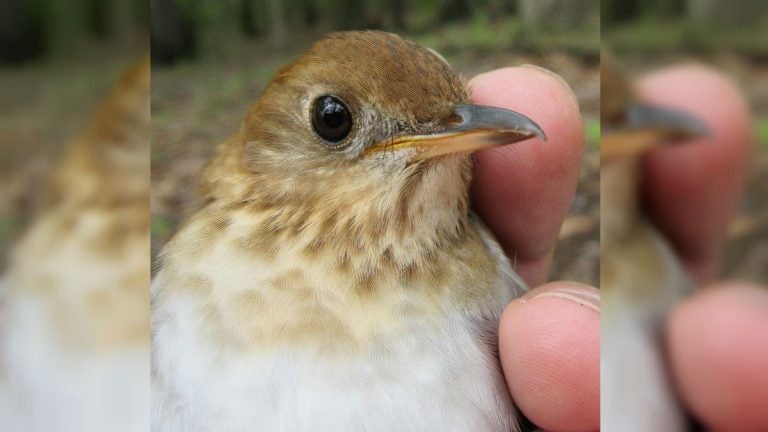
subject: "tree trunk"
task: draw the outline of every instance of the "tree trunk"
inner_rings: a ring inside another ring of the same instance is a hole
[[[259,34],[256,24],[255,15],[255,5],[253,0],[240,0],[239,6],[240,6],[239,14],[240,28],[244,35],[249,38],[256,38]]]
[[[196,36],[194,32],[194,26],[190,16],[182,14],[174,0],[151,0],[151,59],[161,64],[172,64],[185,57],[190,57],[195,54],[196,42]]]
[[[472,11],[467,0],[441,0],[440,3],[438,13],[438,22],[449,22],[468,18],[472,15]]]
[[[269,21],[269,39],[274,49],[282,49],[285,47],[287,38],[286,31],[285,15],[282,2],[279,0],[267,0],[267,5]]]
[[[39,1],[7,0],[4,5],[3,11],[0,15],[0,62],[18,63],[40,57],[46,50],[46,36],[43,16]]]
[[[408,1],[404,0],[391,0],[389,6],[390,8],[391,24],[392,29],[399,31],[408,31],[407,14],[407,9]]]

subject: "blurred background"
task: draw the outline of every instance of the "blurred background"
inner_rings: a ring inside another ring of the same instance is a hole
[[[65,145],[85,126],[88,120],[125,68],[146,52],[149,42],[149,3],[143,0],[3,0],[0,12],[0,273],[6,267],[9,248],[46,200],[48,179],[53,163],[61,157]]]
[[[599,276],[599,155],[599,1],[593,0],[576,2],[564,0],[396,0],[374,1],[342,0],[224,0],[216,1],[176,0],[151,0],[153,74],[152,79],[152,251],[155,256],[181,223],[199,207],[197,185],[203,165],[212,157],[215,147],[237,129],[248,107],[258,96],[276,70],[294,59],[314,41],[331,30],[378,29],[394,32],[440,52],[456,70],[468,77],[497,68],[531,63],[550,69],[563,76],[575,91],[584,117],[587,140],[584,165],[576,198],[563,228],[551,277],[597,284]]]
[[[148,227],[149,151],[149,62],[126,73],[127,68],[149,54],[149,3],[145,0],[2,0],[0,12],[0,431],[137,431],[149,428],[149,231]]]
[[[707,65],[721,71],[741,88],[750,106],[753,117],[753,134],[755,141],[747,179],[746,191],[737,215],[731,224],[727,239],[721,278],[751,280],[768,284],[768,36],[768,8],[762,0],[601,0],[602,43],[612,51],[627,71],[635,76],[663,67],[691,63]]]

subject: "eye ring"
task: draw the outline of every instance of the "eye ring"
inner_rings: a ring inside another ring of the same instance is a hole
[[[317,98],[313,104],[312,113],[312,128],[316,135],[328,144],[337,145],[341,142],[349,135],[353,124],[352,113],[348,106],[338,97],[330,95],[324,95]]]

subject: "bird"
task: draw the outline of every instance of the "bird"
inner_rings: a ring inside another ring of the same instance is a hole
[[[662,431],[675,432],[688,430],[688,419],[676,394],[674,382],[669,374],[664,349],[664,326],[670,310],[694,290],[693,280],[684,268],[673,247],[644,211],[640,196],[642,178],[642,156],[652,149],[667,145],[684,145],[693,138],[706,136],[709,130],[701,121],[683,112],[647,104],[639,100],[629,79],[611,53],[604,52],[601,59],[601,209],[601,429],[608,431]]]
[[[104,431],[137,432],[149,429],[150,379],[150,271],[149,244],[150,62],[147,56],[125,70],[109,94],[66,148],[63,157],[52,170],[47,202],[13,249],[5,278],[6,295],[3,313],[0,392],[6,404],[0,423],[6,431],[33,431],[89,432]]]
[[[504,382],[497,354],[497,323],[504,306],[527,290],[488,228],[470,211],[468,197],[472,151],[547,136],[532,119],[506,109],[470,104],[467,84],[438,53],[393,34],[377,31],[333,32],[316,42],[294,62],[278,71],[245,115],[240,127],[218,147],[217,153],[204,169],[202,189],[205,203],[175,234],[158,257],[159,269],[152,282],[153,376],[152,426],[155,431],[491,431],[519,431],[516,410]]]

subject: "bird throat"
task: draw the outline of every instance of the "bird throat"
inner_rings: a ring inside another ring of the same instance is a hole
[[[242,243],[250,253],[272,255],[279,249],[288,247],[297,248],[307,257],[335,255],[340,263],[354,265],[357,256],[369,266],[379,261],[391,261],[400,266],[406,267],[465,236],[468,224],[468,187],[471,176],[471,163],[468,156],[454,156],[412,164],[399,173],[371,172],[354,176],[354,181],[344,181],[332,176],[312,176],[294,181],[253,174],[231,184],[230,190],[214,192],[215,199],[209,203],[210,214],[217,215],[211,226],[224,226],[235,220],[244,221],[251,227],[243,236]]]
[[[409,166],[400,173],[371,172],[355,181],[341,182],[319,177],[294,182],[254,174],[218,185],[210,194],[211,200],[169,243],[161,259],[163,268],[155,301],[178,292],[200,300],[200,315],[209,317],[204,327],[237,336],[235,345],[249,347],[296,342],[316,344],[326,350],[362,343],[385,328],[391,331],[412,318],[418,322],[440,322],[447,303],[460,308],[485,308],[494,296],[490,288],[498,276],[497,263],[468,217],[468,189],[471,165],[468,157],[452,157]],[[237,178],[237,169],[227,173]]]

